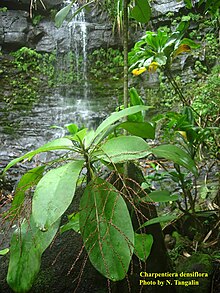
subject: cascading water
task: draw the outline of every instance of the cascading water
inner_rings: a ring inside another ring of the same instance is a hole
[[[84,79],[82,80],[87,80],[87,52],[86,48],[87,40],[87,30],[85,18],[84,10],[82,10],[73,17],[73,18],[72,17],[76,12],[79,8],[79,5],[77,3],[73,3],[71,11],[69,17],[70,18],[72,18],[68,23],[67,24],[70,44],[69,48],[70,52],[74,53],[75,60],[77,80],[78,81],[82,78]],[[69,5],[72,1],[67,0],[66,2],[65,0],[65,5]]]
[[[106,84],[104,85],[101,94],[94,86],[91,86],[87,73],[87,46],[89,39],[87,35],[88,32],[83,9],[79,14],[69,21],[65,21],[61,28],[56,28],[55,25],[47,20],[41,22],[45,27],[45,31],[50,31],[53,35],[53,41],[56,41],[56,53],[57,61],[56,65],[57,75],[64,74],[64,79],[55,81],[55,87],[46,89],[48,94],[44,94],[35,102],[31,108],[21,104],[14,108],[7,109],[2,103],[0,110],[0,116],[3,117],[0,127],[0,159],[1,167],[5,166],[10,160],[38,147],[51,140],[62,136],[66,133],[59,128],[69,123],[74,123],[81,127],[94,128],[115,108],[117,99],[114,90]],[[7,125],[8,121],[12,121],[17,126],[13,128],[13,135],[4,131],[4,124]],[[47,154],[43,153],[35,160],[45,161]],[[78,4],[73,5],[72,14],[79,8]],[[16,170],[12,172],[15,181],[18,174]],[[66,80],[68,76],[72,76],[72,80]],[[60,127],[55,129],[50,127],[54,125]],[[48,45],[48,35],[45,36]]]

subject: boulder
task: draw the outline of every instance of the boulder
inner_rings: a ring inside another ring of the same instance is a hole
[[[27,22],[28,14],[28,13],[24,11],[20,11],[11,10],[4,12],[0,12],[0,44],[2,45],[14,47],[20,47],[26,45],[27,34],[29,27],[28,20]]]

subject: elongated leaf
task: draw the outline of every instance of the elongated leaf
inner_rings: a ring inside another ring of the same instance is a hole
[[[139,229],[150,225],[158,223],[171,221],[177,218],[177,216],[171,215],[165,215],[167,216],[162,216],[154,218],[149,220],[139,227]]]
[[[136,89],[134,87],[129,90],[130,100],[130,104],[131,106],[140,105],[144,105],[144,103],[142,99],[139,95]],[[128,116],[127,119],[128,121],[137,122],[144,122],[144,116],[142,112],[139,112]],[[134,71],[133,69],[132,73]],[[146,68],[145,69],[146,71]]]
[[[169,191],[165,190],[156,190],[158,191],[154,191],[148,194],[149,195],[140,199],[147,202],[166,202],[175,201],[179,199],[178,195],[171,195],[171,193]]]
[[[10,258],[7,279],[8,284],[12,288],[14,292],[21,293],[25,293],[29,291],[39,271],[41,263],[41,256],[42,254],[52,241],[59,227],[59,220],[50,227],[47,232],[41,232],[36,226],[32,218],[31,218],[29,222],[25,220],[22,224],[14,233],[11,240],[10,249]]]
[[[43,230],[47,229],[51,225],[63,214],[70,204],[74,196],[77,180],[83,166],[84,161],[80,160],[81,161],[74,161],[56,169],[50,171],[41,179],[36,188],[33,199],[33,204],[32,209],[34,220],[38,227]]]
[[[4,256],[5,255],[9,252],[9,248],[4,248],[6,249],[0,250],[0,256]]]
[[[109,183],[97,177],[95,180],[89,183],[85,190],[80,202],[80,216],[79,220],[82,237],[91,262],[96,269],[103,275],[113,281],[122,280],[125,276],[128,270],[133,252],[134,240],[134,233],[129,213],[126,204],[118,191]]]
[[[129,133],[143,138],[154,139],[155,137],[155,127],[151,124],[148,122],[124,122],[119,125],[119,127],[120,127],[127,130]]]
[[[96,130],[94,134],[94,139],[103,131],[108,127],[117,121],[127,116],[138,112],[147,110],[147,109],[151,108],[151,106],[147,106],[139,105],[141,106],[137,105],[139,106],[135,106],[127,108],[121,111],[112,113],[109,117],[102,122]]]
[[[59,138],[48,143],[33,151],[29,152],[22,156],[13,160],[5,167],[4,172],[4,173],[10,168],[17,163],[25,159],[27,159],[31,160],[35,155],[39,153],[44,152],[55,150],[69,150],[73,146],[72,141],[66,138]]]
[[[135,233],[135,243],[134,252],[139,259],[145,262],[150,254],[153,243],[153,236],[150,234],[139,234]]]
[[[147,0],[136,0],[135,2],[135,6],[131,11],[131,16],[137,21],[143,23],[147,23],[150,19],[151,13],[151,9]]]
[[[159,157],[162,157],[172,161],[177,164],[184,167],[190,171],[196,176],[198,175],[198,172],[196,166],[194,162],[188,154],[180,148],[174,145],[161,145],[152,149],[152,153],[155,155]]]
[[[27,190],[36,185],[42,177],[44,172],[45,166],[40,166],[28,171],[27,173],[22,176],[19,182],[15,191],[15,195],[13,199],[11,207],[9,211],[10,217],[14,217],[18,212],[19,214],[19,208],[21,208],[25,198],[25,194]]]
[[[134,136],[121,136],[108,140],[101,148],[103,152],[104,153],[98,156],[98,157],[108,162],[118,163],[123,162],[129,160],[133,160],[137,159],[142,158],[150,154],[150,148],[149,146],[142,138]]]
[[[56,14],[55,19],[55,23],[56,27],[58,27],[59,28],[62,24],[65,19],[69,13],[73,4],[76,1],[74,0],[66,6],[64,7]]]

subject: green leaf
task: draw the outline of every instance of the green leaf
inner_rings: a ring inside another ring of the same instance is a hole
[[[71,137],[71,139],[78,142],[82,142],[84,138],[86,135],[88,129],[86,128],[84,128],[82,129],[76,133],[75,134],[75,135]]]
[[[192,1],[190,0],[184,0],[184,2],[186,6],[186,8],[191,9],[192,7]]]
[[[90,182],[86,188],[80,202],[80,216],[79,220],[82,237],[91,262],[98,271],[107,278],[113,281],[121,280],[126,276],[133,253],[134,239],[134,233],[129,213],[125,202],[119,192],[109,183],[97,177],[95,180]]]
[[[49,228],[47,232],[42,232],[36,228],[35,224],[32,218],[31,218],[29,223],[26,219],[22,224],[13,234],[10,245],[10,258],[7,277],[7,282],[14,292],[20,293],[24,293],[29,291],[39,271],[41,263],[41,256],[42,254],[52,241],[59,227],[59,221]]]
[[[66,124],[65,126],[69,132],[69,133],[74,135],[75,134],[76,134],[78,130],[78,126],[75,124]]]
[[[78,161],[74,161],[56,169],[50,171],[41,179],[37,185],[33,198],[32,212],[34,220],[38,227],[43,230],[47,229],[51,225],[64,213],[72,201],[75,191],[77,180],[83,166],[84,161],[80,160]]]
[[[80,232],[79,221],[79,213],[74,213],[69,216],[68,215],[68,220],[70,220],[66,224],[60,227],[60,232],[62,233],[66,231],[71,230],[71,229],[78,233]]]
[[[9,252],[9,248],[4,248],[6,249],[0,250],[0,256],[4,256],[5,255]]]
[[[139,227],[139,229],[153,224],[157,224],[158,223],[171,221],[177,218],[177,216],[171,215],[165,215],[167,216],[162,216],[154,218],[149,220]]]
[[[62,24],[65,19],[69,13],[75,0],[73,0],[71,3],[64,7],[56,14],[55,19],[55,23],[56,27],[58,27],[59,28]]]
[[[158,157],[162,157],[172,161],[177,164],[184,167],[190,171],[196,176],[198,176],[198,172],[196,166],[194,162],[188,154],[180,148],[174,145],[161,145],[152,149],[152,153]]]
[[[147,0],[137,0],[135,1],[135,5],[134,7],[131,11],[131,16],[137,21],[142,23],[146,23],[150,20],[151,14],[151,9]]]
[[[36,185],[39,181],[42,178],[45,167],[46,166],[40,166],[28,171],[27,173],[22,176],[17,186],[15,191],[15,195],[13,199],[11,207],[9,211],[10,218],[13,217],[11,218],[15,217],[16,214],[19,214],[20,208],[22,208],[23,203],[25,198],[25,194],[31,187],[36,186]]]
[[[180,43],[180,45],[182,44],[187,45],[192,49],[197,49],[201,47],[200,44],[197,43],[192,40],[187,38],[183,38]]]
[[[135,255],[142,261],[145,262],[150,254],[153,243],[153,236],[150,234],[139,234],[135,233],[134,250]]]
[[[150,193],[145,197],[141,198],[141,200],[148,202],[166,202],[175,201],[179,199],[178,195],[171,195],[171,193],[169,191],[165,190],[158,190]]]
[[[133,106],[140,105],[144,105],[144,103],[142,99],[139,95],[136,89],[134,87],[129,90],[130,98],[130,105]],[[142,112],[139,112],[128,116],[128,121],[140,122],[144,122],[144,116]]]
[[[102,132],[108,127],[110,126],[117,121],[127,116],[138,112],[147,110],[148,109],[152,107],[150,106],[137,105],[137,106],[130,107],[125,109],[121,111],[112,113],[109,117],[102,122],[96,130],[94,134],[94,139]]]
[[[144,138],[153,139],[155,138],[155,128],[151,123],[147,122],[123,122],[118,126],[126,130],[130,133],[137,136]]]
[[[71,140],[70,140],[66,138],[59,138],[48,143],[33,151],[29,152],[22,156],[11,161],[5,168],[3,174],[10,168],[17,163],[25,159],[27,159],[31,160],[35,155],[39,153],[44,152],[55,150],[71,150],[73,145]]]
[[[113,138],[107,141],[101,148],[103,152],[103,154],[99,155],[98,158],[102,159],[108,162],[117,163],[123,162],[129,160],[133,160],[137,159],[142,158],[150,154],[149,148],[150,149],[149,145],[141,138],[136,136],[121,136],[119,137]]]

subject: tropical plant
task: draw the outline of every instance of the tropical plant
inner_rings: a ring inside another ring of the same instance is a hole
[[[187,102],[171,73],[171,66],[175,58],[180,54],[186,52],[190,52],[191,50],[199,47],[200,46],[190,39],[183,37],[190,24],[186,21],[182,21],[173,33],[169,33],[165,30],[159,28],[157,32],[147,31],[140,41],[137,42],[132,50],[129,54],[130,69],[134,75],[140,75],[148,69],[149,72],[155,72],[157,68],[161,68],[172,85],[181,100],[185,105]]]
[[[27,172],[21,179],[17,187],[10,211],[6,213],[5,217],[11,220],[17,217],[19,222],[18,227],[12,236],[10,248],[10,259],[7,280],[11,288],[17,292],[28,292],[40,268],[42,254],[51,242],[59,229],[60,219],[73,200],[78,180],[82,172],[87,174],[87,185],[80,201],[80,205],[77,216],[70,217],[69,223],[61,228],[63,232],[69,229],[79,230],[91,262],[96,269],[107,278],[113,281],[121,280],[126,276],[133,253],[137,255],[143,262],[149,254],[152,243],[152,235],[136,234],[132,225],[131,215],[135,213],[138,217],[138,206],[134,203],[178,200],[166,193],[161,195],[152,194],[148,195],[142,191],[143,199],[137,192],[135,199],[131,194],[131,190],[122,183],[122,189],[116,189],[114,182],[107,181],[98,176],[96,168],[97,163],[110,167],[122,179],[121,171],[123,170],[121,163],[145,157],[151,154],[168,159],[196,174],[197,170],[194,163],[187,153],[176,146],[167,145],[151,148],[143,138],[153,137],[151,131],[143,136],[142,129],[144,122],[140,122],[140,129],[138,129],[138,122],[119,122],[123,117],[133,115],[150,107],[137,105],[112,114],[94,130],[84,129],[78,130],[77,126],[73,124],[67,126],[70,133],[69,136],[52,141],[39,148],[11,161],[6,167],[4,172],[14,165],[24,160],[30,160],[36,155],[42,152],[57,151],[64,151],[61,156],[50,161]],[[21,217],[27,192],[35,186],[29,213]],[[108,137],[111,132],[118,127],[126,128],[127,132],[131,130],[132,136]],[[135,134],[142,133],[141,138]]]

